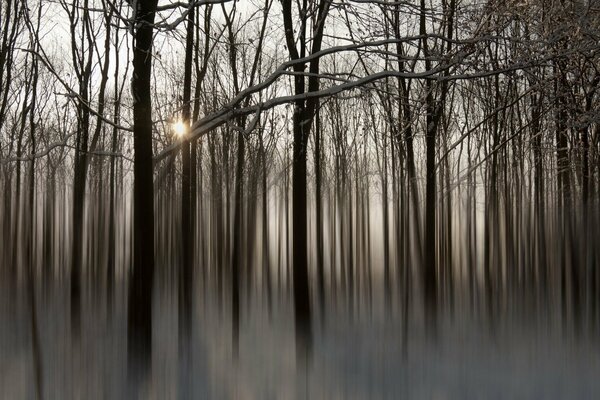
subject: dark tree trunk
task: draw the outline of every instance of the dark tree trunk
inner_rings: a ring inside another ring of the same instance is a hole
[[[154,265],[154,209],[153,186],[152,137],[151,96],[151,72],[153,29],[157,0],[137,2],[136,24],[137,28],[134,40],[134,53],[132,87],[134,102],[134,174],[133,269],[130,281],[128,311],[128,346],[129,366],[145,370],[149,367],[151,358],[152,332],[152,300]]]
[[[262,166],[261,180],[262,188],[262,254],[263,268],[262,272],[263,282],[266,291],[267,303],[269,318],[272,316],[272,290],[271,267],[270,258],[269,235],[269,230],[268,226],[269,222],[268,215],[268,198],[267,175],[267,166],[266,151],[262,134],[259,136],[260,140],[260,146]]]
[[[80,24],[82,30],[81,35],[82,41],[87,40],[88,55],[86,59],[82,44],[81,54],[77,54],[79,50],[75,42],[77,35],[75,31],[76,26],[74,22],[78,17],[78,11],[74,10],[79,6],[79,2],[73,3],[71,17],[71,33],[73,61],[78,67],[79,100],[77,105],[78,121],[77,139],[74,166],[72,236],[71,281],[71,321],[73,333],[76,338],[79,334],[80,326],[82,255],[83,257],[83,243],[81,239],[83,235],[83,227],[86,180],[88,165],[88,146],[90,122],[89,95],[92,66],[92,38],[90,30],[90,18],[87,0],[83,2],[83,16]]]
[[[315,116],[315,140],[314,157],[315,181],[316,225],[316,257],[318,297],[321,319],[324,323],[325,303],[324,271],[323,238],[322,196],[322,168],[321,163],[322,159],[321,152],[321,143],[322,139],[321,137],[320,106],[317,104]]]
[[[242,131],[238,136],[238,146],[236,174],[235,195],[234,235],[231,267],[232,271],[232,340],[234,357],[238,357],[239,341],[239,325],[240,303],[240,265],[242,261],[242,219],[243,221],[242,212],[243,208],[242,203],[243,179],[245,150],[245,142]]]
[[[292,164],[293,238],[294,242],[293,289],[296,329],[297,354],[300,360],[310,354],[312,338],[310,298],[308,278],[307,233],[307,170],[307,151],[308,139],[317,103],[315,99],[306,101],[301,99],[295,102],[295,106],[293,118],[293,154]],[[286,42],[290,58],[294,60],[306,56],[306,42],[307,4],[306,0],[302,4],[299,11],[302,19],[299,51],[296,45],[294,35],[294,27],[291,0],[282,0],[282,7]],[[330,1],[323,0],[318,3],[318,12],[314,23],[311,54],[320,52],[325,22],[329,9]],[[317,77],[319,70],[319,58],[315,58],[310,63],[309,72],[313,75],[309,78],[308,89],[311,92],[319,90],[319,81]],[[299,95],[305,93],[305,80],[303,75],[296,75],[294,79],[294,94]],[[302,74],[304,70],[304,64],[294,64],[294,72]]]
[[[426,110],[426,134],[425,138],[426,156],[425,233],[424,269],[423,271],[424,281],[425,303],[428,324],[435,323],[437,316],[437,300],[436,231],[436,170],[435,166],[436,146],[436,133],[437,127],[435,121],[435,109],[432,83],[428,79],[425,84]],[[420,35],[426,35],[425,0],[421,0]],[[429,54],[427,38],[423,38],[422,43],[423,53],[425,58],[426,70],[431,70],[431,62],[428,60]]]
[[[306,171],[307,162],[305,134],[302,123],[304,113],[297,109],[294,115],[294,133],[292,175],[292,200],[293,208],[292,212],[293,226],[293,292],[297,338],[297,345],[302,352],[309,352],[311,345],[311,321],[310,298],[308,282],[307,247],[307,211],[306,186],[307,182]]]
[[[191,92],[192,58],[194,47],[194,19],[195,7],[191,6],[187,16],[185,56],[183,90],[183,105],[182,109],[183,121],[186,130],[184,136],[182,146],[182,174],[181,183],[182,187],[181,204],[182,254],[180,267],[179,312],[180,333],[186,341],[189,336],[191,327],[193,268],[193,232],[191,184],[191,163],[190,142],[188,136],[191,124]]]

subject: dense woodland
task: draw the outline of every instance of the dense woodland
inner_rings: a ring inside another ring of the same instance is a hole
[[[38,398],[44,395],[37,317],[48,292],[59,291],[67,296],[68,329],[74,341],[82,334],[89,311],[126,308],[129,368],[144,374],[152,360],[153,300],[160,289],[177,292],[177,330],[180,344],[194,339],[194,317],[209,296],[232,324],[226,331],[234,360],[239,356],[239,330],[254,303],[273,314],[283,304],[290,304],[297,362],[311,363],[313,336],[328,323],[328,315],[370,316],[378,310],[399,320],[402,327],[420,323],[430,340],[436,340],[441,320],[467,315],[493,330],[509,317],[550,321],[576,337],[596,337],[600,326],[600,249],[597,244],[600,225],[600,2],[593,0],[297,0],[201,1],[114,0],[2,0],[0,7],[0,261],[3,290],[25,297],[30,325]]]

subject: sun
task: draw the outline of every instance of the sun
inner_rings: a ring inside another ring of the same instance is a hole
[[[176,136],[180,138],[184,137],[186,133],[186,127],[182,120],[178,120],[180,121],[177,121],[172,124],[172,128]]]

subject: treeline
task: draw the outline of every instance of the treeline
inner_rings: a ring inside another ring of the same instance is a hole
[[[576,330],[598,327],[598,251],[593,242],[599,223],[600,75],[599,41],[600,10],[596,1],[363,1],[133,2],[86,0],[52,2],[8,0],[1,4],[0,91],[1,259],[7,275],[47,284],[57,279],[70,282],[72,330],[79,331],[82,293],[100,288],[110,294],[119,280],[129,281],[130,337],[136,354],[150,354],[152,291],[156,280],[172,277],[179,282],[180,331],[188,334],[194,297],[211,287],[232,311],[234,349],[241,310],[257,289],[268,306],[292,294],[300,354],[309,350],[315,315],[323,317],[330,306],[355,312],[382,297],[386,310],[407,312],[422,303],[428,327],[433,330],[440,313],[460,307],[492,320],[522,305],[527,309],[551,308],[562,322],[572,322]]]

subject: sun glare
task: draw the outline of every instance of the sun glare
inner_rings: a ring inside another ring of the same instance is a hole
[[[186,132],[186,128],[185,124],[181,121],[177,121],[173,123],[173,130],[176,136],[181,138],[182,137],[184,136]]]

